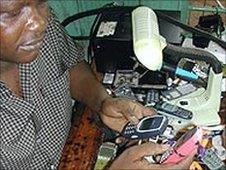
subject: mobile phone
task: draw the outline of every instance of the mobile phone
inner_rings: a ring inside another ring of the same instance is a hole
[[[193,150],[198,148],[198,143],[202,140],[203,132],[201,128],[197,127],[196,127],[183,134],[172,148],[167,151],[161,156],[160,163],[166,164],[167,163],[177,163],[191,154]]]
[[[162,102],[158,102],[154,107],[158,112],[159,113],[164,115],[166,114],[168,116],[173,116],[179,118],[188,120],[192,119],[193,115],[194,114],[190,111],[178,106],[168,103],[164,101],[160,101]]]
[[[138,124],[136,124],[128,123],[124,128],[122,132],[122,134],[125,138],[134,139],[146,139],[155,137],[162,134],[166,129],[168,124],[168,120],[165,116],[159,115],[154,115],[152,116],[148,116],[141,119]]]
[[[214,170],[225,169],[225,165],[223,161],[218,157],[213,148],[208,149],[202,148],[202,152],[200,153],[199,153],[198,157],[209,169]]]
[[[145,104],[147,106],[151,106],[156,105],[154,104],[160,101],[160,95],[158,90],[152,89],[150,91],[149,89],[146,95],[146,99]]]
[[[117,151],[118,147],[115,143],[109,142],[105,142],[100,146],[97,158],[95,165],[94,170],[105,169],[106,166],[108,165],[109,161],[113,160],[116,156]]]
[[[186,84],[185,84],[172,89],[161,92],[162,96],[169,100],[172,100],[177,98],[182,97],[195,91],[198,89],[197,87],[190,83]]]

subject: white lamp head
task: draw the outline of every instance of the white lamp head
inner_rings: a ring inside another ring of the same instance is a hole
[[[133,44],[134,52],[138,60],[146,67],[151,70],[155,71],[160,69],[162,65],[163,58],[162,55],[162,51],[165,47],[166,46],[166,42],[165,40],[159,33],[158,23],[156,15],[153,10],[147,7],[138,7],[132,11],[132,24],[133,40]]]

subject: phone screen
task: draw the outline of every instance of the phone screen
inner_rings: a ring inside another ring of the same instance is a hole
[[[162,123],[163,119],[162,117],[153,117],[143,120],[138,128],[140,129],[138,130],[145,130],[156,129],[160,127]]]
[[[149,118],[149,119],[144,120],[141,125],[140,124],[139,130],[149,130],[151,126],[149,125],[152,125],[154,119],[153,118]]]

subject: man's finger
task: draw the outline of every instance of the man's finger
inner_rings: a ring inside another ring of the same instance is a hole
[[[149,116],[157,114],[156,110],[152,108],[148,107],[145,107],[143,110],[143,116]]]
[[[135,146],[130,148],[131,155],[132,154],[134,154],[134,157],[139,158],[146,156],[161,154],[168,149],[169,149],[169,146],[165,145],[155,144],[157,143],[153,143],[149,142],[151,143],[143,143],[145,144]]]
[[[115,143],[118,144],[124,143],[124,142],[128,140],[124,137],[123,136],[119,136],[121,137],[117,137],[115,140]]]
[[[144,117],[144,116],[148,116],[156,114],[157,113],[153,110],[155,109],[146,108],[140,104],[138,103],[133,102],[132,104],[131,102],[127,110],[125,110],[123,114],[126,118],[129,121],[133,123],[137,123],[140,121],[138,120]]]
[[[156,114],[156,112],[153,108],[149,107],[145,107],[141,104],[139,103],[135,103],[136,105],[135,114],[136,112],[137,116],[139,119],[145,116],[150,116]]]
[[[139,118],[141,117],[139,114],[139,112],[136,112],[136,105],[134,104],[132,105],[127,106],[128,108],[122,111],[122,113],[126,119],[132,123],[137,124],[139,122]]]

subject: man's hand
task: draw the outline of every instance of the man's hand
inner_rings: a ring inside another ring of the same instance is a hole
[[[90,108],[94,111],[99,113],[104,123],[110,128],[120,132],[128,121],[138,122],[138,118],[139,119],[146,115],[151,115],[155,112],[153,110],[145,108],[142,105],[127,99],[117,98],[113,98],[108,94],[106,90],[103,86],[97,79],[87,63],[85,62],[81,62],[70,69],[70,91],[73,98],[86,104]]]
[[[148,162],[144,159],[145,156],[156,155],[164,153],[168,148],[167,146],[153,143],[144,143],[146,144],[138,145],[134,146],[124,151],[113,163],[110,168],[111,170],[116,169],[138,169],[163,170],[169,170],[167,169],[176,170],[182,170],[189,169],[190,166],[192,162],[194,156],[196,152],[195,151],[188,157],[181,161],[177,164],[152,164]]]
[[[119,132],[121,132],[126,123],[130,122],[129,121],[134,123],[138,123],[139,119],[143,118],[142,117],[155,114],[155,112],[153,109],[147,108],[146,108],[137,102],[128,99],[122,98],[113,98],[109,97],[104,100],[102,104],[101,115],[100,113],[103,122],[110,128]]]

